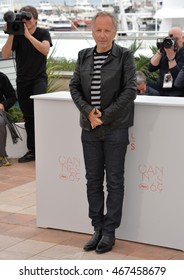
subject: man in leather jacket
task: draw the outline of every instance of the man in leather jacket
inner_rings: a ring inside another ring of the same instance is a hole
[[[87,186],[87,194],[89,206],[89,216],[92,221],[92,225],[94,228],[94,233],[91,239],[84,246],[84,251],[96,250],[97,253],[104,253],[110,251],[115,243],[115,229],[119,227],[121,221],[124,190],[124,164],[127,147],[129,143],[128,134],[128,128],[133,125],[134,109],[134,100],[136,97],[136,72],[134,58],[131,52],[127,49],[118,45],[114,41],[117,29],[117,24],[116,20],[112,14],[107,12],[98,12],[93,20],[92,27],[93,37],[96,43],[96,47],[81,50],[78,55],[77,65],[70,83],[70,89],[72,98],[80,113],[80,123],[82,130],[82,142],[86,172]],[[108,194],[105,202],[103,189],[104,177],[104,173],[106,173],[107,190]],[[106,203],[106,214],[104,209]]]
[[[183,66],[177,76],[175,80],[174,85],[177,89],[178,88],[183,91],[183,96],[184,94],[184,66]]]

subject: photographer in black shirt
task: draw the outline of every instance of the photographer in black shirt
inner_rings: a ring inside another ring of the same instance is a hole
[[[184,64],[184,56],[183,37],[181,28],[177,27],[173,27],[169,30],[168,37],[164,39],[162,43],[159,42],[158,46],[158,50],[155,55],[151,59],[148,68],[149,71],[152,72],[159,70],[159,76],[155,87],[159,92],[160,96],[184,96],[184,91],[175,87],[174,83],[177,76],[179,72]]]
[[[25,126],[27,134],[27,142],[28,152],[22,157],[17,160],[20,162],[27,162],[35,160],[35,147],[34,124],[34,107],[33,101],[29,96],[40,94],[47,92],[47,81],[46,66],[47,56],[52,45],[51,38],[48,30],[41,28],[37,27],[38,14],[36,9],[31,6],[26,6],[21,8],[20,12],[27,12],[31,14],[31,18],[25,17],[21,20],[24,24],[24,35],[16,35],[8,33],[7,26],[6,23],[5,32],[9,34],[6,42],[2,49],[2,57],[7,58],[11,56],[13,50],[15,53],[16,66],[17,74],[17,90],[18,100],[19,104],[24,116],[25,122]]]

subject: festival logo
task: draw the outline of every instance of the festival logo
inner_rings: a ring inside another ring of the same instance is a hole
[[[60,171],[59,178],[62,180],[66,181],[77,182],[80,180],[80,158],[69,156],[61,156],[59,157]]]
[[[157,192],[161,192],[164,190],[163,181],[163,176],[164,172],[163,167],[162,167],[155,165],[150,165],[140,164],[138,168],[138,169],[140,176],[140,181],[139,186],[140,190],[147,191]]]

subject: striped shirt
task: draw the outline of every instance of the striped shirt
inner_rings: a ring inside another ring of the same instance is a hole
[[[93,75],[91,85],[91,105],[95,107],[96,108],[100,109],[101,107],[101,68],[108,56],[110,52],[109,50],[108,52],[102,53],[98,53],[94,52],[94,64]]]

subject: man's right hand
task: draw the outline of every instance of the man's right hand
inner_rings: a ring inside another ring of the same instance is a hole
[[[101,119],[102,115],[101,111],[96,108],[95,108],[89,113],[88,118],[91,124],[92,129],[96,128],[98,126],[103,124],[102,120]]]

